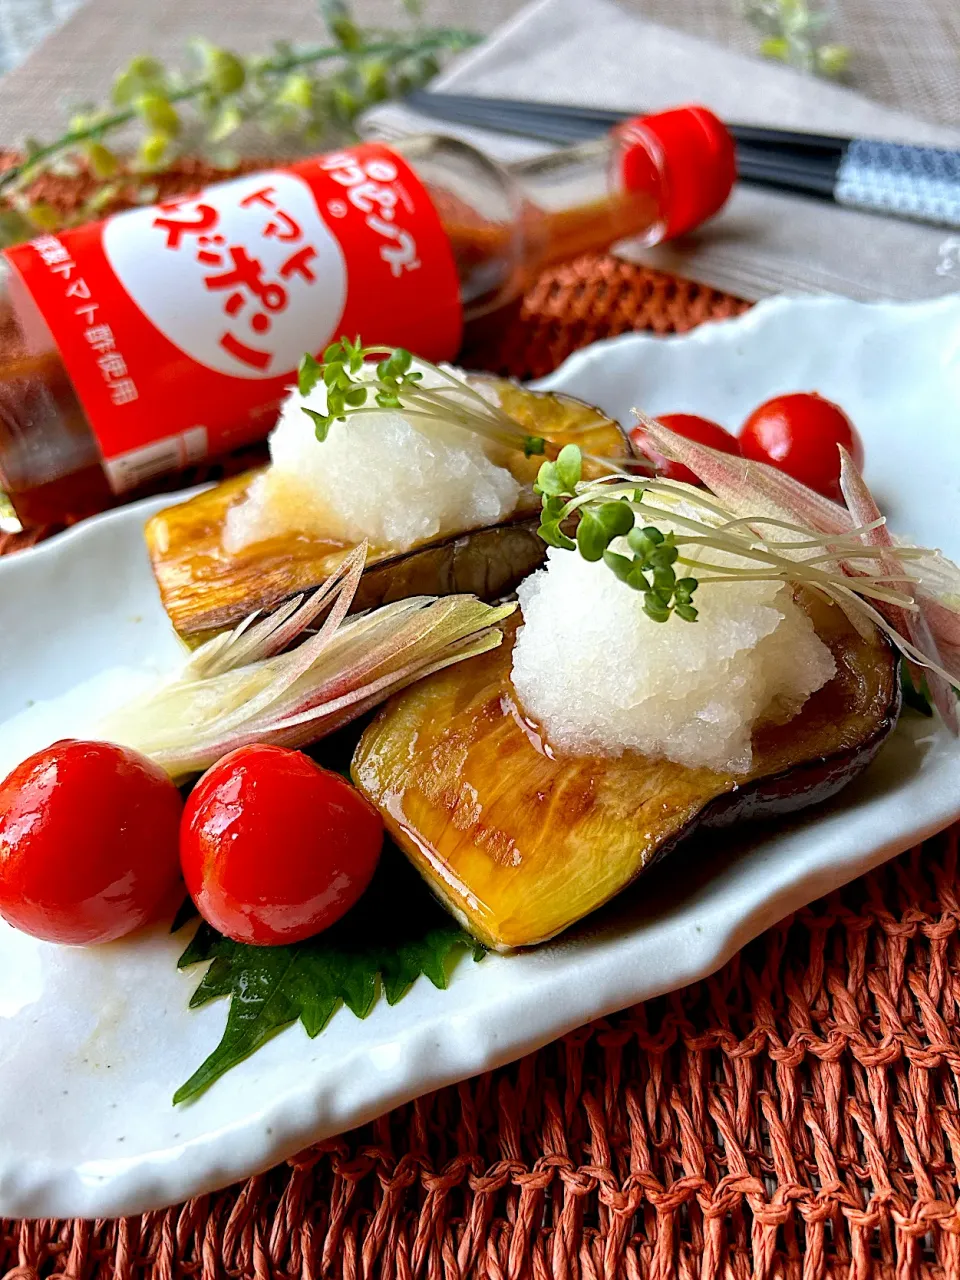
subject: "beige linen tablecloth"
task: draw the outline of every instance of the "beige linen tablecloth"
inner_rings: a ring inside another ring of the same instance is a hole
[[[502,97],[523,96],[656,111],[691,100],[706,104],[726,120],[960,148],[960,131],[878,103],[851,89],[820,81],[778,64],[746,56],[648,20],[609,0],[533,0],[481,46],[464,55],[436,81],[437,88]],[[694,233],[651,250],[634,243],[618,246],[619,254],[751,299],[782,292],[836,293],[862,299],[911,300],[955,292],[960,286],[960,237],[941,228],[858,212],[816,199],[796,197],[739,184],[721,215]],[[435,122],[396,104],[386,104],[369,113],[363,128],[388,137],[438,128]],[[473,129],[443,126],[505,162],[544,149],[542,145]]]
[[[67,104],[102,96],[113,71],[133,54],[149,51],[163,57],[176,56],[189,35],[200,34],[243,50],[262,48],[275,38],[310,38],[320,31],[315,0],[87,0],[73,18],[29,57],[18,70],[0,81],[0,137],[9,140],[27,131],[40,135],[55,129]],[[835,38],[853,48],[852,86],[883,103],[943,124],[960,125],[960,4],[955,0],[836,0]],[[625,7],[647,18],[747,53],[756,49],[757,35],[739,15],[734,0],[625,0]],[[425,0],[425,19],[431,22],[466,25],[488,32],[520,8],[522,0]],[[0,40],[5,30],[18,49],[27,41],[28,10],[54,15],[67,9],[66,0],[0,0]],[[395,0],[355,0],[355,10],[363,22],[393,22],[401,6]]]

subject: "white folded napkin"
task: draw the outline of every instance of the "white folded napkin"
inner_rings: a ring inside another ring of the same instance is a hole
[[[876,103],[851,90],[764,60],[750,58],[642,19],[607,0],[534,0],[476,49],[461,58],[432,83],[433,88],[464,93],[651,111],[697,101],[729,121],[960,147],[960,130],[938,126]],[[960,238],[943,229],[845,209],[818,200],[779,194],[741,184],[720,215],[698,232],[649,250],[627,241],[616,248],[620,256],[657,266],[751,299],[778,292],[838,293],[861,299],[917,299],[960,290]],[[384,104],[366,115],[362,129],[369,136],[396,137],[413,132],[442,132],[464,138],[504,161],[549,149],[514,137],[432,121],[398,104]]]

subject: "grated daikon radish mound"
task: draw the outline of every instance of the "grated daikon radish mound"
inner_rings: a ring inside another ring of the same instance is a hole
[[[722,773],[743,774],[751,768],[751,731],[761,718],[784,722],[797,713],[808,697],[835,674],[834,658],[787,587],[779,582],[729,582],[701,585],[696,595],[699,620],[690,624],[674,616],[664,623],[653,622],[643,611],[642,595],[617,579],[602,562],[588,563],[577,552],[549,549],[547,567],[531,576],[518,588],[523,620],[514,649],[512,680],[525,711],[541,725],[553,746],[572,753],[619,755],[627,749],[693,767],[707,767]],[[736,561],[711,550],[711,561]]]
[[[515,510],[521,488],[510,472],[493,460],[494,446],[459,426],[406,418],[401,411],[353,412],[346,422],[334,422],[324,442],[316,440],[314,425],[302,407],[326,413],[326,389],[321,382],[306,398],[291,389],[269,441],[272,465],[252,484],[245,501],[228,511],[224,547],[233,553],[248,545],[295,531],[352,543],[368,537],[375,548],[404,551],[421,541],[503,521]],[[443,385],[435,371],[415,363],[424,375],[422,386]],[[495,391],[484,387],[480,393],[495,398]],[[445,366],[449,372],[462,379],[461,372]]]

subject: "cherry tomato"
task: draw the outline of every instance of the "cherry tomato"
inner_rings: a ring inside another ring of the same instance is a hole
[[[137,752],[104,742],[62,740],[25,760],[0,785],[0,913],[11,925],[38,938],[57,943],[79,945],[109,942],[133,931],[151,919],[166,902],[179,881],[178,832],[182,803],[179,791],[162,769]]]
[[[773,465],[825,496],[839,500],[840,457],[837,445],[843,445],[860,469],[863,464],[863,446],[855,427],[840,407],[816,392],[786,394],[772,398],[756,408],[747,419],[739,435],[743,457]]]
[[[683,413],[658,415],[657,421],[685,438],[729,454],[740,455],[740,446],[738,439],[717,423],[698,415]],[[641,425],[630,431],[631,439],[642,454],[652,460],[659,474],[665,478],[693,484],[700,484],[696,475],[687,467],[666,459],[645,444],[646,434]]]
[[[228,754],[203,776],[186,803],[181,829],[181,863],[187,887],[204,920],[233,940],[256,945],[275,945],[299,941],[329,927],[353,905],[371,882],[384,839],[381,816],[343,777],[319,766],[302,753],[268,745],[250,745]]]

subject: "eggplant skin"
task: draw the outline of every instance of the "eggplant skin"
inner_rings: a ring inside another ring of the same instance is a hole
[[[390,833],[453,914],[484,944],[502,952],[546,941],[608,901],[661,858],[676,851],[696,830],[787,815],[830,799],[866,768],[895,726],[901,705],[897,657],[885,638],[863,639],[839,610],[811,597],[802,601],[837,662],[837,676],[811,697],[793,721],[759,727],[754,734],[754,768],[740,778],[626,752],[620,757],[578,757],[551,751],[537,727],[524,719],[509,678],[516,619],[506,623],[504,644],[496,651],[436,674],[391,699],[366,729],[354,754],[351,774],[360,790],[379,808]]]
[[[293,595],[316,588],[334,571],[350,548],[347,543],[295,531],[229,553],[223,546],[223,534],[229,510],[244,500],[255,473],[235,477],[155,515],[147,522],[145,537],[162,604],[181,638],[193,647],[228,627],[236,626],[255,610],[271,610]],[[372,547],[354,611],[410,596],[473,593],[488,601],[508,593],[543,561],[545,549],[536,537],[540,503],[532,487],[543,458],[514,452],[503,459],[523,488],[515,516],[501,526],[475,529],[423,543],[402,554]],[[587,404],[558,393],[534,392],[508,381],[484,376],[483,381],[497,386],[504,409],[531,434],[539,434],[559,447],[572,440],[581,444],[586,454],[628,461],[634,454],[622,427]],[[597,473],[588,456],[584,474]]]
[[[361,612],[394,601],[422,595],[474,594],[487,602],[509,594],[527,576],[542,565],[547,548],[537,534],[539,519],[475,529],[461,536],[424,544],[409,552],[368,564],[349,612]],[[196,646],[243,619],[232,604],[208,609],[203,616],[203,630],[186,627],[182,635],[189,645]],[[272,589],[262,585],[258,597],[265,612],[274,608],[290,596],[289,585],[282,582]],[[296,590],[308,590],[317,583],[311,578]]]
[[[748,783],[711,801],[675,842],[662,845],[649,865],[671,852],[681,840],[689,839],[699,828],[719,829],[745,822],[784,817],[830,800],[867,768],[896,726],[902,708],[899,679],[894,681],[894,695],[886,713],[877,723],[872,733],[853,749],[814,759],[784,770],[775,775]]]

